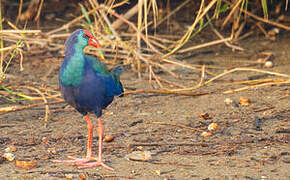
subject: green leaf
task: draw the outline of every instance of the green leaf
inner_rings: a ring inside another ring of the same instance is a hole
[[[268,11],[267,4],[267,0],[261,0],[262,7],[264,15],[264,18],[267,19],[268,19]]]
[[[82,13],[85,17],[85,19],[86,19],[88,24],[91,25],[92,24],[88,14],[85,7],[81,4],[79,4],[81,8]]]
[[[219,13],[220,13],[224,12],[228,10],[229,4],[225,4],[219,9]]]

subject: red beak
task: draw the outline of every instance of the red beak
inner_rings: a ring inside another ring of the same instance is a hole
[[[89,39],[88,44],[90,46],[92,46],[98,48],[102,48],[99,42],[98,41],[89,31],[85,30],[84,29],[84,33],[91,38]]]

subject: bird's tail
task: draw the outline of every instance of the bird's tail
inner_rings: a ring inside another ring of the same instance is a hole
[[[121,66],[117,66],[117,67],[111,70],[111,72],[112,72],[117,86],[119,90],[118,96],[121,97],[123,96],[123,92],[124,92],[122,84],[120,80],[120,76],[123,71],[123,67]]]

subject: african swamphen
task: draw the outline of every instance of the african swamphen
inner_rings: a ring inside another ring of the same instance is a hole
[[[107,67],[95,57],[83,53],[84,48],[89,45],[97,48],[101,47],[99,43],[87,30],[79,29],[72,33],[65,43],[66,48],[65,53],[65,57],[59,72],[59,80],[61,93],[66,102],[72,106],[86,118],[88,131],[87,150],[86,158],[81,159],[72,157],[69,156],[70,160],[55,160],[52,162],[59,162],[76,165],[80,168],[87,168],[91,167],[102,166],[110,170],[114,169],[103,163],[102,154],[102,145],[103,127],[101,119],[102,111],[104,109],[113,101],[114,96],[122,96],[123,92],[123,88],[119,78],[123,68],[120,66],[110,71],[109,71]],[[99,144],[98,158],[92,157],[92,147],[93,125],[88,114],[90,112],[94,113],[98,119],[98,146]]]

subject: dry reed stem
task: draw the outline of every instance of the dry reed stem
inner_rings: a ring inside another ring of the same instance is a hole
[[[187,91],[191,91],[199,88],[203,86],[204,85],[205,71],[205,66],[203,66],[201,74],[202,74],[201,77],[200,82],[196,85],[192,87],[188,88],[178,89],[172,89],[169,91],[174,92]]]
[[[143,11],[142,7],[144,3],[145,0],[138,0],[137,5],[138,3],[137,7],[138,9],[137,24],[136,33],[137,49],[140,50],[141,48],[141,37],[142,31],[141,33],[142,29],[142,19]],[[138,58],[137,60],[137,65],[138,73],[140,73],[140,62]],[[145,38],[148,42],[147,36],[145,36]],[[140,74],[137,75],[140,77]],[[146,13],[146,9],[145,12],[143,13]]]
[[[244,13],[254,18],[255,19],[265,23],[273,25],[278,27],[289,31],[290,29],[290,27],[276,22],[270,21],[272,20],[262,18],[251,13],[245,10],[242,10]]]
[[[224,27],[228,22],[233,15],[234,11],[235,13],[237,9],[242,1],[243,0],[238,0],[238,2],[235,1],[234,7],[232,8],[231,9],[230,13],[229,13],[223,22],[221,27],[223,30]]]
[[[153,65],[160,68],[166,72],[177,78],[178,76],[160,63],[152,61],[150,57],[152,57],[155,55],[149,55],[140,53],[129,45],[125,45],[123,48],[124,53],[132,54],[142,61],[151,68],[149,75],[150,77],[153,76],[160,88],[165,90],[151,90],[141,89],[134,91],[127,91],[123,94],[144,93],[169,94],[191,96],[210,94],[208,93],[185,93],[179,91],[187,91],[196,89],[217,79],[230,73],[237,71],[252,71],[274,75],[289,78],[289,75],[278,73],[254,69],[244,68],[236,68],[226,72],[218,75],[218,76],[206,70],[204,65],[198,67],[202,69],[197,69],[198,65],[190,65],[184,64],[161,58],[160,62],[164,62],[192,69],[201,71],[201,79],[198,85],[190,88],[185,88],[181,85],[174,85],[182,89],[176,89],[170,90],[164,87],[161,82],[163,81],[173,85],[175,84],[167,80],[163,80],[154,73],[152,69],[151,65]],[[150,47],[152,52],[162,55],[152,44],[153,44],[164,49],[166,47],[155,41],[151,41],[156,37],[151,37],[150,36],[151,40],[149,40],[140,32],[144,31],[139,29],[131,22],[127,19],[117,13],[109,7],[102,5],[99,7],[94,7],[92,10],[88,11],[88,14],[94,13],[96,10],[100,10],[101,15],[106,22],[116,38],[120,39],[112,24],[108,19],[106,14],[102,13],[105,9],[110,14],[118,18],[118,21],[124,22],[134,29],[146,43]],[[211,1],[206,8],[201,7],[198,15],[191,27],[179,42],[182,42],[178,44],[179,48],[187,42],[189,36],[192,32],[199,21],[208,11],[215,3],[217,1]],[[85,16],[82,15],[65,24],[59,28],[53,30],[47,33],[48,39],[46,42],[51,42],[53,38],[66,37],[70,34],[52,34],[62,30],[67,29],[72,25],[77,22]],[[196,49],[206,47],[210,45],[214,45],[216,43],[224,43],[228,46],[235,49],[239,48],[228,43],[230,40],[230,38],[224,38],[217,32],[219,31],[214,31],[221,40],[211,42],[200,45],[190,48],[184,49],[179,51],[179,53],[182,53]],[[16,34],[20,33],[23,34],[28,33],[32,33],[36,34],[41,33],[41,31],[33,30],[14,30],[7,32],[10,30],[0,31],[0,34],[9,33]],[[212,76],[216,76],[209,80],[204,82],[205,77],[205,73],[206,73]],[[44,95],[40,98],[38,97],[32,100],[41,99],[47,99],[50,97],[46,97]],[[183,5],[184,5],[190,1],[188,0],[180,5],[176,10],[176,11]],[[35,43],[35,39],[25,38],[23,39],[26,41],[30,40]],[[265,84],[260,84],[258,87],[266,85],[272,85],[270,82]],[[175,41],[165,40],[161,42],[165,42],[171,43]],[[163,19],[164,20],[168,18],[172,15],[170,14]],[[280,83],[288,83],[288,80],[283,82],[277,82]],[[169,54],[174,52],[172,51],[164,56],[171,55]],[[53,99],[59,96],[50,96]],[[247,87],[252,89],[252,86]],[[40,39],[41,41],[46,39]],[[126,44],[124,42],[122,45]],[[236,90],[239,91],[240,88]],[[44,45],[45,43],[40,44]],[[114,42],[110,43],[113,44]]]
[[[53,101],[47,102],[35,103],[23,106],[12,106],[0,108],[0,114],[4,114],[8,113],[13,112],[24,110],[36,107],[49,105],[50,104],[55,104],[64,103],[66,102],[62,99],[60,100]]]
[[[34,87],[28,86],[16,86],[13,88],[20,89],[27,89],[37,92],[41,97],[41,98],[44,102],[45,103],[47,103],[47,100],[44,95],[41,91]],[[45,106],[45,111],[44,122],[44,126],[47,127],[48,120],[50,112],[49,107],[47,104]]]
[[[0,34],[6,34],[10,33],[15,34],[38,34],[42,32],[41,30],[0,30]]]
[[[23,71],[24,70],[23,65],[23,50],[21,48],[17,48],[17,52],[19,53],[20,57],[19,65],[20,67],[20,71]]]
[[[150,39],[150,42],[154,45],[155,45],[165,51],[169,50],[168,49],[168,47],[167,46],[160,43],[152,39]]]
[[[19,30],[16,25],[15,25],[11,22],[8,20],[6,20],[8,25],[11,27],[13,28],[11,29],[18,30]]]
[[[255,25],[259,28],[257,29],[260,29],[262,33],[263,33],[265,37],[268,37],[268,34],[266,30],[262,27],[261,22],[257,22]]]
[[[126,19],[128,20],[138,12],[138,4],[137,4],[129,10],[123,15],[122,16]],[[119,19],[118,19],[112,23],[112,25],[113,29],[117,30],[124,22],[123,20]]]
[[[152,67],[153,66],[149,65],[149,80],[148,78],[149,82],[149,85],[150,83],[151,87],[153,87],[152,80],[152,75],[151,70],[152,72]]]
[[[181,63],[182,62],[177,62],[172,60],[164,59],[161,60],[164,62],[165,62],[176,65],[187,68],[194,70],[203,71],[197,68],[202,68],[202,65],[190,65],[183,62]],[[209,71],[206,71],[204,72],[211,76],[215,76],[217,75]]]
[[[171,75],[176,78],[178,78],[178,77],[175,73],[170,70],[169,70],[163,65],[159,63],[153,61],[149,59],[149,58],[153,59],[155,56],[143,54],[135,52],[137,54],[135,54],[137,58],[139,58],[147,64],[149,64],[147,65],[151,64],[162,69],[165,72]],[[148,59],[144,58],[147,57],[148,57]]]
[[[121,39],[118,34],[113,27],[112,24],[106,14],[105,14],[103,9],[101,8],[100,7],[99,3],[97,1],[93,1],[93,4],[95,4],[95,8],[99,8],[101,10],[99,10],[102,17],[106,23],[106,24],[109,28],[110,30],[119,42],[120,40],[121,42]],[[105,26],[104,23],[100,23],[102,24],[104,29],[106,28],[103,26]],[[101,22],[103,21],[101,20],[100,20]]]
[[[150,67],[150,71],[149,72],[155,80],[161,89],[165,90],[169,90],[163,86],[158,77],[157,77],[152,69],[151,65]]]
[[[52,96],[46,96],[37,89],[32,87],[24,86],[16,86],[13,88],[24,88],[36,91],[37,93],[41,95],[41,97],[30,97],[30,101],[42,100],[45,102],[41,103],[35,103],[23,106],[14,106],[4,107],[0,108],[0,114],[4,114],[12,112],[24,110],[32,108],[41,106],[45,106],[46,113],[45,116],[44,120],[45,122],[45,126],[47,126],[48,120],[48,116],[50,111],[48,105],[51,104],[57,104],[66,102],[62,99],[58,99],[61,95],[59,94]],[[136,94],[143,93],[162,94],[167,95],[173,95],[192,96],[196,96],[207,95],[211,93],[212,92],[197,92],[193,93],[179,92],[173,92],[164,90],[144,89],[139,89],[137,90],[130,91],[126,91],[125,90],[124,95]],[[54,101],[48,102],[47,99],[56,99],[58,100]]]
[[[184,88],[186,87],[182,85],[175,82],[170,81],[160,77],[160,75],[158,78],[160,82],[163,82],[169,85],[169,87],[173,87]],[[152,66],[150,64],[149,66],[149,75],[146,74],[144,75],[147,79],[148,77],[149,84],[152,85],[152,74],[150,72],[152,70]]]
[[[34,21],[40,22],[39,21],[39,20],[41,12],[44,2],[44,0],[41,0],[40,4],[39,5],[39,9],[38,7],[37,13],[34,19]],[[38,22],[38,24],[39,24],[39,23]]]
[[[202,0],[202,2],[197,16],[194,22],[189,29],[185,34],[179,41],[175,48],[168,53],[162,56],[165,58],[171,55],[181,48],[189,39],[191,35],[197,24],[213,6],[216,2],[218,0],[213,0],[206,6],[208,7],[203,8],[203,3],[204,1]]]
[[[108,11],[108,13],[109,13],[115,16],[120,19],[121,19],[126,23],[132,27],[137,33],[138,31],[138,30],[135,26],[134,24],[127,20],[122,17],[118,14],[104,6]],[[148,60],[143,57],[142,55],[132,48],[130,46],[128,49],[130,48],[131,50],[131,52],[133,52],[137,58],[137,60],[141,59],[142,60],[147,64],[148,64]],[[147,38],[144,37],[142,33],[140,33],[140,37],[144,40],[153,51],[159,53],[157,54],[162,54],[157,50],[156,50],[154,46],[152,46],[150,42],[149,42]],[[168,72],[172,75],[176,76],[177,75],[173,75],[175,74],[165,69],[162,65],[158,64],[154,64],[160,67]],[[140,67],[140,63],[139,61],[138,71],[139,75],[141,71]],[[116,37],[118,37],[118,36],[119,35],[115,34]],[[110,24],[110,22],[106,22],[109,24]],[[121,38],[117,38],[119,39]]]
[[[217,44],[224,43],[231,41],[231,37],[227,37],[229,38],[219,39],[221,40],[215,40],[207,43],[201,44],[194,46],[184,49],[178,51],[177,53],[185,53],[189,51],[194,51],[192,50],[200,49],[206,47],[212,46]]]
[[[202,86],[203,86],[205,78],[205,67],[207,66],[203,65],[202,68],[201,78],[199,84],[197,85],[201,87]]]
[[[236,84],[234,85],[243,84],[247,84],[251,85],[250,84],[252,85],[264,83],[275,82],[283,82],[286,80],[284,79],[254,79],[256,80],[252,80],[238,81],[232,82],[229,84]]]
[[[174,43],[175,41],[167,39],[164,37],[161,38],[160,36],[159,38],[157,34],[153,36],[152,35],[148,35],[148,37],[151,39],[155,39],[153,40],[159,41],[163,43]]]
[[[220,34],[222,33],[219,33],[210,21],[210,19],[208,15],[206,15],[206,17],[209,22],[210,27],[215,34],[221,39],[226,39]],[[227,46],[233,49],[233,50],[238,49],[236,50],[244,51],[244,49],[238,46],[231,44],[227,41],[225,42],[224,42],[226,46]]]
[[[155,29],[166,20],[173,15],[183,7],[189,2],[192,0],[187,0],[181,3],[181,4],[168,14],[161,20],[156,24]]]
[[[147,89],[136,89],[138,90],[126,91],[125,90],[124,95],[135,94],[144,93],[161,94],[174,95],[191,96],[198,96],[211,94],[211,92],[198,92],[192,93],[180,92],[176,92],[163,90]]]
[[[290,78],[290,75],[279,73],[268,71],[258,69],[246,68],[236,68],[232,69],[226,72],[219,74],[218,76],[214,77],[211,79],[205,82],[205,84],[207,84],[211,82],[228,74],[238,71],[250,71],[257,72],[261,73],[268,74],[276,76],[282,76],[280,77]]]
[[[107,12],[119,19],[123,20],[123,21],[131,27],[137,32],[138,32],[138,28],[131,22],[124,18],[120,15],[114,11],[103,5],[100,6],[107,10]],[[154,52],[158,54],[163,54],[155,48],[147,39],[148,38],[144,37],[143,33],[140,33],[140,36],[145,43],[146,41],[146,43]]]
[[[290,75],[279,73],[268,71],[258,69],[246,68],[235,68],[220,74],[216,76],[205,82],[204,83],[203,85],[209,84],[209,83],[222,77],[228,74],[238,71],[248,71],[257,72],[261,73],[268,74],[276,76],[282,76],[280,77],[290,78]],[[185,91],[191,91],[201,87],[200,85],[195,85],[195,86],[187,88],[179,89],[171,89],[170,91],[176,92]]]
[[[181,88],[185,88],[185,86],[179,84],[168,80],[164,79],[160,77],[157,78],[162,82],[169,84],[169,86],[175,86]]]
[[[15,23],[17,25],[19,21],[21,14],[23,6],[23,0],[20,0],[18,11],[18,13]]]
[[[244,28],[246,24],[245,20],[244,22],[242,22],[240,26],[239,27],[239,28],[234,34],[233,40],[235,41],[239,39],[240,35],[243,31]]]
[[[242,9],[239,9],[243,12],[247,15],[248,15],[257,20],[262,22],[276,26],[282,28],[286,30],[290,30],[290,27],[276,22],[270,21],[272,20],[262,18],[251,13],[246,10]],[[232,5],[232,3],[226,0],[221,0],[224,2],[228,4]]]
[[[260,84],[256,85],[248,86],[240,88],[236,88],[238,89],[224,91],[223,94],[228,94],[242,91],[250,89],[257,88],[265,86],[279,85],[282,84],[290,84],[290,78],[289,80],[285,80],[281,82],[282,81],[278,82],[272,82]]]
[[[12,45],[12,46],[1,48],[0,47],[0,52],[8,51],[13,50],[18,48],[18,46],[16,45]]]
[[[64,30],[68,30],[69,27],[85,17],[84,15],[81,15],[67,23],[56,29],[50,31],[44,34],[47,36],[49,36],[57,32]],[[100,9],[99,6],[98,8],[92,9],[87,12],[88,15],[91,14]]]

